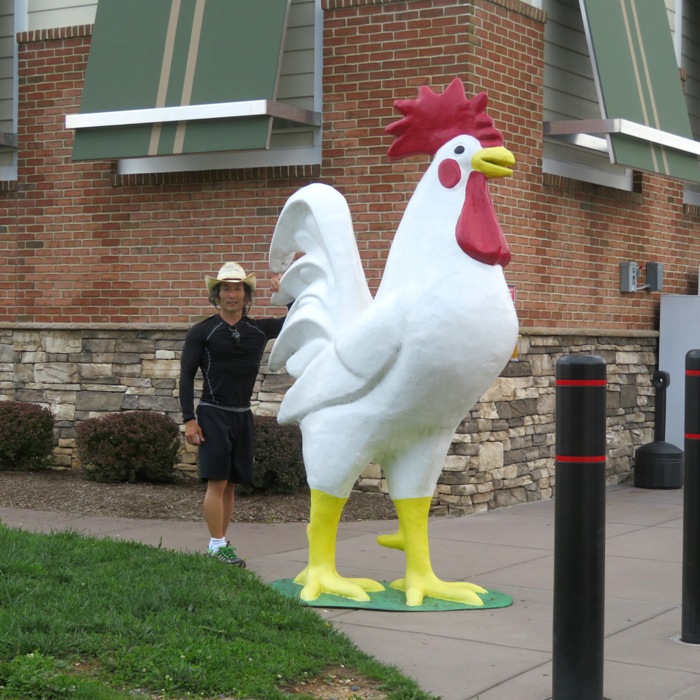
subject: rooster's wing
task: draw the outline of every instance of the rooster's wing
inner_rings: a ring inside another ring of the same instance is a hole
[[[311,184],[292,195],[281,212],[273,237],[270,250],[270,268],[276,272],[284,272],[279,291],[271,300],[277,304],[293,303],[284,326],[272,349],[269,364],[273,371],[284,367],[297,381],[285,396],[279,417],[281,422],[299,420],[308,413],[330,405],[349,402],[368,391],[396,359],[401,337],[399,318],[388,320],[374,304],[368,288],[355,240],[350,213],[344,197],[329,185]],[[303,257],[293,260],[300,251]]]

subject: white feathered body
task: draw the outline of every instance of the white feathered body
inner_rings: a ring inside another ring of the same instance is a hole
[[[506,365],[517,342],[518,322],[501,266],[477,262],[459,247],[454,232],[464,204],[468,172],[455,187],[442,187],[438,177],[439,152],[413,194],[396,234],[376,297],[371,298],[360,262],[347,204],[337,190],[317,183],[301,189],[289,199],[279,219],[271,249],[271,268],[281,272],[297,250],[305,254],[287,269],[277,303],[295,300],[286,324],[273,349],[270,364],[273,369],[284,366],[296,380],[282,402],[279,418],[282,423],[300,422],[308,480],[311,488],[346,498],[359,474],[371,462],[382,464],[392,499],[431,497],[457,426]]]

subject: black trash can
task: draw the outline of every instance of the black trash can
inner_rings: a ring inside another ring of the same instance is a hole
[[[677,489],[682,487],[683,461],[684,454],[681,449],[670,443],[662,441],[657,441],[642,446],[635,451],[634,476],[634,486],[639,488],[656,489]]]
[[[683,481],[683,450],[672,444],[665,441],[665,415],[666,401],[665,392],[670,382],[670,376],[667,372],[657,371],[653,377],[653,383],[656,389],[655,404],[655,441],[642,446],[635,451],[634,472],[634,486],[639,488],[656,489],[677,489],[682,487]]]

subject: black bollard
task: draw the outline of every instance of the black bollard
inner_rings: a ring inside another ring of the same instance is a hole
[[[552,700],[603,700],[604,593],[606,425],[606,364],[602,357],[586,355],[563,356],[556,364],[556,457],[555,514]]]
[[[685,441],[683,540],[682,587],[682,624],[681,641],[690,644],[700,644],[700,350],[690,350],[686,355],[685,402]]]

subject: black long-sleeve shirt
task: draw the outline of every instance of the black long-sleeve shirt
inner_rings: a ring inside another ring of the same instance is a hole
[[[217,314],[194,325],[187,333],[182,353],[179,387],[179,399],[184,422],[195,418],[194,405],[194,381],[197,370],[201,369],[204,382],[200,402],[228,408],[245,408],[249,406],[260,364],[267,341],[278,336],[284,322],[284,318],[254,320],[245,316],[232,327]]]

